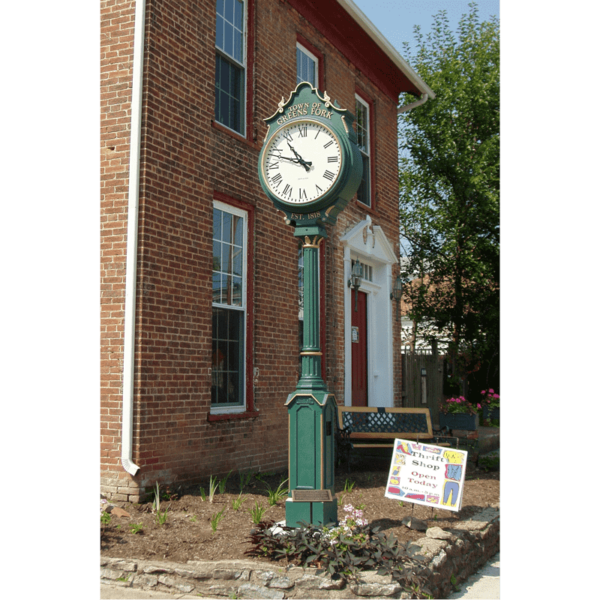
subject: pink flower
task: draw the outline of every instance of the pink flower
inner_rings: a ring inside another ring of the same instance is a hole
[[[481,404],[477,404],[477,408],[479,409],[483,408],[481,406]]]
[[[481,393],[483,395],[487,394],[486,393],[486,390],[482,390]]]
[[[490,389],[489,392],[490,394],[494,394],[494,390],[492,389]]]

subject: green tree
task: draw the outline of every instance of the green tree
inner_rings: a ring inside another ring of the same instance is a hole
[[[470,12],[461,18],[456,36],[450,29],[445,10],[435,15],[432,31],[425,38],[415,26],[415,53],[405,43],[405,55],[413,68],[433,90],[437,97],[416,108],[400,115],[400,159],[399,163],[401,246],[407,258],[403,273],[405,280],[412,282],[405,286],[405,300],[415,324],[426,323],[440,331],[450,331],[452,341],[449,352],[453,365],[453,372],[462,375],[479,370],[490,372],[490,360],[497,362],[499,343],[499,121],[499,21],[494,17],[488,22],[480,22],[475,4],[470,4]],[[404,104],[412,102],[415,98],[407,97]]]

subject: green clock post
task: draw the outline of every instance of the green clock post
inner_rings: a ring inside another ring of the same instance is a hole
[[[289,473],[290,493],[286,503],[286,525],[296,527],[303,522],[319,525],[338,522],[334,484],[334,452],[337,400],[328,391],[321,374],[321,360],[318,294],[319,267],[318,258],[319,246],[326,237],[325,224],[335,224],[338,215],[357,191],[362,177],[362,158],[356,143],[356,135],[352,127],[354,116],[307,83],[301,82],[286,101],[282,98],[274,115],[267,119],[268,130],[259,158],[259,178],[262,187],[277,209],[285,213],[287,223],[294,227],[294,236],[302,239],[304,266],[304,330],[301,357],[301,375],[295,391],[289,395],[286,402],[289,426]]]

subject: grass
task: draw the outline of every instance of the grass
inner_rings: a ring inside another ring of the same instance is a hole
[[[154,500],[152,506],[152,510],[156,512],[160,512],[160,487],[158,481],[155,483]]]
[[[247,499],[247,498],[242,496],[242,492],[240,492],[239,496],[236,498],[232,500],[232,507],[235,511],[239,511],[242,505]]]
[[[246,487],[252,478],[252,474],[248,473],[244,474],[240,472],[239,474],[240,486],[240,493],[242,493],[244,488],[245,487]]]
[[[212,518],[211,516],[210,522],[213,533],[217,531],[218,526],[224,517],[224,512],[226,508],[227,507],[223,507],[220,512],[215,513]]]
[[[136,534],[143,530],[143,525],[142,523],[134,524],[136,523],[132,523],[129,525],[131,533],[135,535]]]
[[[167,521],[168,513],[168,508],[163,511],[157,511],[156,516],[156,521],[159,526],[160,526],[164,525]]]
[[[288,480],[289,479],[284,479],[286,480],[282,481],[276,490],[272,490],[268,485],[268,493],[269,499],[268,497],[269,506],[273,506],[277,504],[277,502],[283,500],[287,496],[288,492],[288,488],[283,487]]]
[[[218,479],[212,475],[210,476],[209,485],[209,493],[208,498],[210,503],[213,503],[216,492],[218,485]]]
[[[259,505],[257,500],[255,500],[255,505],[252,509],[248,510],[251,516],[253,524],[258,525],[261,521],[263,517],[267,510],[267,508]]]
[[[231,470],[225,477],[225,478],[218,483],[219,493],[224,494],[226,490],[226,484],[228,479],[231,474]]]

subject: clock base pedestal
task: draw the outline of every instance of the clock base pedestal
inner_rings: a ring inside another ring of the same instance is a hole
[[[334,497],[332,501],[324,502],[302,502],[294,501],[289,497],[286,502],[286,526],[291,527],[302,527],[305,523],[317,526],[338,526],[337,513],[337,499]]]

